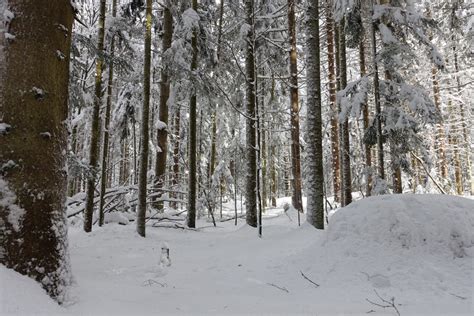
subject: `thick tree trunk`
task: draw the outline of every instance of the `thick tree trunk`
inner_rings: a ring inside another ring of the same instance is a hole
[[[97,171],[100,132],[99,128],[100,122],[100,111],[102,95],[102,76],[104,60],[103,54],[104,46],[105,22],[106,4],[106,0],[101,0],[100,5],[100,11],[98,35],[98,44],[97,48],[99,53],[96,59],[95,93],[94,104],[92,118],[92,127],[90,143],[89,167],[92,168],[92,173],[87,180],[86,202],[86,206],[84,214],[84,232],[91,232],[92,228],[93,216],[94,200]]]
[[[299,212],[303,212],[302,195],[301,163],[300,152],[300,144],[299,139],[300,135],[299,116],[298,76],[297,61],[296,38],[295,6],[295,0],[288,0],[288,22],[290,42],[290,57],[289,55],[290,64],[289,68],[290,72],[290,98],[291,128],[291,145],[293,184],[293,188],[292,201],[293,205]]]
[[[146,233],[145,223],[147,204],[146,205],[147,191],[147,176],[148,166],[149,144],[149,119],[150,97],[150,81],[151,59],[151,38],[152,16],[152,0],[147,0],[146,5],[145,41],[144,54],[145,52],[144,63],[144,101],[142,110],[140,156],[138,199],[137,224],[137,232],[140,236],[145,237]]]
[[[246,189],[246,220],[247,224],[253,227],[257,227],[257,196],[256,192],[257,186],[257,178],[256,127],[256,89],[255,85],[256,81],[255,71],[254,34],[254,4],[253,0],[245,0],[244,4],[245,6],[246,22],[250,27],[248,31],[246,39],[247,43],[246,58],[246,108],[247,121],[246,130],[246,140],[247,144],[246,153],[247,162]]]
[[[101,178],[100,198],[99,209],[99,226],[103,226],[104,222],[104,198],[106,187],[107,181],[111,179],[107,174],[107,166],[109,147],[109,135],[110,121],[112,101],[112,94],[114,74],[114,68],[113,61],[115,45],[115,37],[112,37],[110,50],[111,60],[109,67],[109,74],[107,90],[107,96],[104,129],[102,155]],[[112,11],[112,17],[116,18],[116,0],[113,0]]]
[[[197,184],[197,172],[196,149],[197,141],[196,136],[197,132],[196,127],[197,120],[196,111],[197,106],[196,87],[194,87],[190,98],[189,119],[189,179],[188,202],[187,227],[195,228],[196,212]],[[192,52],[191,71],[193,72],[197,70],[198,47],[197,39],[198,33],[194,29],[192,37]],[[197,0],[192,0],[192,9],[197,12]]]
[[[0,263],[40,282],[49,295],[61,303],[65,298],[65,287],[71,282],[68,253],[66,211],[65,206],[67,179],[66,174],[67,130],[65,123],[68,113],[69,62],[73,13],[69,1],[51,1],[43,0],[31,1],[9,0],[8,5],[4,2],[0,6],[14,13],[13,21],[0,26],[0,160],[1,169],[0,176]],[[6,32],[16,37],[12,39],[5,39]],[[10,285],[2,283],[5,289]]]
[[[167,67],[163,66],[161,73],[160,94],[159,118],[160,123],[157,129],[157,143],[160,149],[157,152],[155,164],[155,190],[160,191],[163,187],[165,179],[166,167],[168,151],[168,134],[169,130],[168,125],[168,101],[170,93],[170,87],[169,76]],[[163,19],[162,60],[165,60],[164,53],[171,47],[173,30],[173,18],[169,7],[165,7],[163,10]],[[163,202],[156,202],[153,206],[161,211],[163,208]],[[168,63],[164,62],[163,64],[165,65]]]
[[[327,42],[328,64],[329,88],[329,93],[331,125],[331,162],[333,178],[333,183],[334,199],[337,203],[341,201],[341,190],[340,167],[340,156],[338,122],[337,118],[336,91],[335,57],[334,52],[334,20],[332,14],[332,0],[326,0],[326,38]]]
[[[319,18],[319,0],[313,0],[308,3],[307,14],[306,46],[307,50],[306,58],[307,64],[307,124],[308,152],[307,159],[308,173],[307,220],[310,224],[319,229],[324,229],[324,185],[322,135],[321,94],[320,65]]]

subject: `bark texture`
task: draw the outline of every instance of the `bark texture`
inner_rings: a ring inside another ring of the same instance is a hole
[[[114,66],[113,61],[115,46],[115,37],[113,36],[111,40],[111,44],[110,51],[111,60],[109,67],[109,75],[107,89],[107,98],[105,116],[103,141],[102,156],[101,179],[100,197],[99,212],[99,226],[103,226],[104,222],[104,198],[107,182],[110,178],[107,174],[107,165],[109,148],[109,133],[110,121],[112,102],[112,94],[114,74]],[[116,0],[113,0],[112,9],[112,17],[116,17]]]
[[[246,133],[247,142],[246,155],[247,172],[246,179],[246,220],[247,224],[253,227],[257,227],[257,196],[256,192],[257,186],[257,157],[256,148],[257,144],[256,135],[256,78],[255,74],[254,31],[253,27],[254,11],[254,5],[253,0],[245,0],[246,23],[250,26],[247,35],[246,68],[246,112],[247,116]]]
[[[313,0],[308,3],[307,14],[306,45],[307,53],[306,57],[307,67],[307,123],[308,163],[308,175],[307,220],[310,224],[319,229],[324,229],[324,178],[323,167],[322,128],[321,105],[320,55],[319,28],[319,0]]]
[[[148,165],[149,143],[149,118],[150,96],[150,79],[151,57],[151,38],[152,16],[152,0],[147,0],[146,5],[145,41],[144,76],[144,101],[142,111],[141,133],[139,179],[137,223],[137,231],[140,236],[146,237],[145,221],[147,205],[146,203],[147,193],[147,177]]]
[[[196,212],[197,184],[197,161],[196,157],[197,140],[196,135],[197,137],[197,100],[195,87],[194,87],[190,98],[189,119],[189,180],[188,199],[188,203],[187,226],[191,228],[195,228]],[[194,29],[192,37],[192,52],[191,71],[193,72],[197,69],[198,47],[197,39],[198,33]],[[192,7],[197,13],[197,0],[192,0]]]
[[[158,126],[157,135],[157,142],[159,149],[156,156],[155,171],[155,188],[157,191],[162,190],[165,179],[166,167],[168,152],[168,104],[167,105],[170,93],[170,84],[168,70],[165,62],[161,72],[160,93],[160,97],[159,116],[160,126]],[[173,19],[170,8],[167,5],[163,10],[163,18],[162,59],[163,61],[165,58],[164,53],[171,47],[173,30]],[[163,202],[156,202],[154,206],[159,210],[163,210]]]
[[[86,207],[84,213],[84,232],[92,232],[94,204],[94,199],[96,182],[99,153],[99,145],[100,131],[99,127],[100,123],[100,109],[102,101],[102,75],[104,63],[104,58],[103,54],[104,46],[105,24],[106,0],[101,0],[100,5],[100,10],[98,34],[98,46],[97,44],[98,55],[96,61],[95,90],[95,94],[92,118],[92,127],[90,143],[89,160],[89,165],[92,169],[92,173],[87,180],[86,203]]]
[[[341,144],[342,184],[342,205],[345,206],[352,202],[352,181],[351,172],[350,149],[349,124],[347,117],[343,122],[340,123],[341,133],[340,131],[341,139]],[[343,18],[339,24],[339,34],[338,41],[340,73],[340,81],[341,89],[345,88],[347,84],[347,67],[346,54],[345,31],[345,21]]]
[[[7,127],[0,133],[0,228],[0,263],[40,282],[49,295],[60,303],[64,300],[65,288],[70,282],[65,205],[67,180],[66,175],[67,128],[65,123],[68,113],[69,60],[73,17],[72,9],[68,1],[50,1],[44,0],[30,1],[8,0],[8,9],[16,15],[7,25],[0,25],[0,123]],[[4,35],[6,31],[16,37],[7,40]]]
[[[338,112],[336,102],[336,81],[335,64],[334,41],[334,20],[332,14],[332,0],[326,0],[326,37],[327,43],[328,65],[329,87],[329,97],[331,116],[331,162],[333,178],[333,184],[334,198],[336,202],[341,202],[341,189],[340,166],[339,130],[338,126],[337,113]]]
[[[296,30],[295,7],[295,0],[288,0],[288,23],[290,42],[290,54],[289,58],[290,62],[290,98],[291,128],[291,145],[293,184],[293,188],[292,201],[293,205],[299,212],[303,212],[302,197],[301,159],[300,148],[300,143],[299,139],[300,135],[299,116],[299,106],[298,83],[297,53],[296,46]]]

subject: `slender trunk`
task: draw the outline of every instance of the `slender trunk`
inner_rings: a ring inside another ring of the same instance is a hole
[[[147,205],[146,206],[147,190],[147,176],[148,166],[149,144],[149,119],[150,97],[150,81],[151,59],[151,38],[152,16],[152,0],[147,0],[146,5],[145,44],[144,51],[145,55],[144,60],[144,100],[142,112],[141,132],[139,181],[138,196],[137,227],[137,233],[144,238],[146,234],[145,222]]]
[[[324,229],[324,182],[322,141],[323,137],[322,130],[320,65],[319,18],[319,0],[313,0],[308,4],[307,13],[307,30],[306,41],[307,53],[306,57],[307,63],[307,113],[308,161],[308,176],[307,220],[310,224],[319,229]]]
[[[278,190],[277,173],[275,163],[275,146],[276,145],[272,144],[271,149],[271,156],[270,160],[271,164],[270,170],[271,176],[271,206],[273,207],[277,207]]]
[[[377,58],[377,45],[375,29],[376,27],[374,23],[370,23],[371,27],[371,39],[372,53],[374,72],[374,85],[373,83],[374,91],[375,115],[375,119],[377,139],[378,177],[383,180],[385,179],[384,154],[383,144],[382,123],[382,114],[380,98],[380,85],[378,65]],[[372,0],[372,16],[374,13],[374,5]]]
[[[170,87],[169,76],[167,67],[164,66],[161,71],[160,92],[159,121],[159,125],[157,129],[157,142],[159,149],[156,156],[155,167],[155,189],[158,193],[163,187],[165,178],[168,149],[168,103],[167,105],[170,93]],[[171,46],[173,30],[173,18],[169,7],[165,7],[163,10],[163,27],[162,60],[165,60],[165,53]],[[163,201],[155,202],[153,206],[161,211],[163,208]],[[168,63],[164,62],[162,63],[165,65]]]
[[[458,102],[461,116],[461,121],[463,137],[463,141],[466,155],[466,161],[467,169],[468,181],[470,180],[471,187],[470,191],[471,195],[474,195],[474,175],[472,170],[471,157],[471,144],[469,140],[469,136],[467,130],[467,125],[466,114],[464,108],[463,102]],[[459,94],[461,94],[461,83],[459,73],[459,69],[458,58],[457,54],[456,45],[453,40],[453,46],[452,46],[454,57],[454,63],[456,76],[457,88]]]
[[[334,20],[332,14],[332,0],[326,0],[326,38],[327,42],[328,64],[329,88],[329,96],[331,119],[331,161],[333,180],[334,199],[337,203],[341,201],[340,157],[338,122],[337,118],[336,93],[336,79],[335,66],[334,43]]]
[[[189,118],[189,180],[188,203],[187,226],[191,228],[195,228],[196,212],[197,182],[197,177],[196,179],[197,172],[196,149],[197,142],[196,137],[197,132],[196,128],[197,118],[196,113],[197,103],[196,88],[194,85],[190,99]],[[193,30],[191,43],[192,47],[192,51],[191,72],[195,72],[197,70],[198,46],[197,39],[198,41],[198,30]],[[197,0],[192,0],[192,9],[197,12]]]
[[[102,93],[102,76],[104,60],[103,54],[104,48],[105,21],[106,5],[106,0],[101,0],[100,5],[100,11],[98,35],[98,47],[97,45],[98,54],[96,61],[95,93],[95,94],[92,118],[92,127],[90,145],[89,167],[92,168],[92,173],[87,180],[86,205],[84,219],[84,232],[91,232],[92,228],[95,189],[97,173],[97,169],[100,131],[99,129],[100,119],[100,112]]]
[[[52,1],[44,0],[30,1],[8,0],[8,9],[16,14],[11,23],[0,24],[0,120],[3,126],[0,130],[0,245],[0,264],[38,281],[51,297],[62,304],[66,298],[66,288],[71,282],[67,237],[66,198],[67,175],[66,171],[67,133],[66,122],[68,111],[69,62],[73,14],[69,1]],[[2,291],[14,285],[2,278]],[[17,37],[13,39],[6,38],[6,32]],[[24,293],[24,300],[29,300],[29,293]]]
[[[115,43],[115,37],[113,36],[111,40],[111,44],[110,51],[111,60],[109,67],[109,74],[107,90],[107,96],[104,127],[102,160],[101,173],[101,187],[100,192],[99,215],[99,226],[103,226],[104,222],[104,198],[106,187],[107,181],[111,179],[107,175],[107,166],[109,147],[109,136],[110,120],[112,101],[112,95],[114,72],[114,67],[113,62]],[[116,0],[113,0],[112,9],[112,17],[115,18],[116,14]]]
[[[370,196],[372,188],[372,176],[371,171],[372,161],[371,150],[370,145],[364,144],[366,172],[366,196]],[[362,78],[364,76],[367,74],[366,68],[365,45],[364,41],[362,40],[359,47],[360,72]],[[364,132],[369,128],[369,103],[366,101],[363,105],[363,120]]]
[[[347,117],[341,124],[341,142],[342,154],[341,158],[342,166],[342,188],[343,194],[342,205],[345,206],[352,202],[352,185],[351,172],[350,149],[349,126]],[[338,47],[340,51],[339,53],[340,63],[340,73],[341,89],[345,88],[347,84],[347,74],[346,55],[345,32],[345,21],[343,18],[338,26],[339,30],[339,38]]]
[[[174,123],[175,135],[173,153],[172,181],[171,182],[173,190],[178,190],[180,168],[179,166],[180,144],[180,108],[178,104],[177,106]],[[172,208],[177,208],[179,203],[172,203]],[[174,197],[176,200],[179,196],[175,193]]]
[[[303,212],[302,197],[301,163],[300,152],[300,145],[299,138],[300,134],[299,119],[299,107],[298,84],[297,54],[296,43],[295,0],[288,0],[288,21],[290,44],[290,63],[289,67],[290,73],[290,90],[291,136],[291,145],[293,184],[293,188],[292,201],[293,205],[299,212]]]
[[[255,50],[254,33],[254,0],[245,0],[246,23],[250,26],[246,38],[247,43],[245,68],[246,72],[246,108],[247,122],[246,131],[247,145],[246,152],[247,160],[246,191],[246,220],[247,224],[253,227],[257,227],[257,196],[256,192],[257,186],[257,179],[256,128],[256,92],[255,59],[254,48]]]

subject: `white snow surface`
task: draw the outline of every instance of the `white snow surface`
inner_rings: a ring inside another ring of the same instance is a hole
[[[282,207],[290,198],[279,199],[277,208],[267,210],[264,216],[263,238],[258,238],[256,230],[245,225],[243,218],[235,227],[233,221],[219,222],[215,229],[206,217],[197,221],[199,229],[191,230],[153,227],[148,223],[146,239],[136,235],[134,222],[128,225],[109,224],[101,228],[95,226],[91,234],[83,233],[81,225],[69,229],[71,260],[76,283],[71,289],[69,303],[64,307],[55,306],[45,294],[41,297],[39,285],[4,268],[0,268],[0,277],[2,293],[0,314],[28,315],[37,313],[75,315],[149,315],[190,314],[239,315],[258,314],[281,315],[368,315],[397,315],[393,308],[382,308],[369,303],[366,299],[382,304],[377,295],[389,301],[392,297],[401,315],[473,315],[474,201],[459,197],[436,195],[414,195],[408,194],[371,197],[354,203],[334,213],[326,231],[319,231],[307,224],[298,227],[296,214],[293,207],[284,215]],[[169,247],[171,266],[159,265],[163,244]],[[233,215],[233,200],[224,205],[224,217]],[[313,284],[303,277],[302,273],[320,286]]]

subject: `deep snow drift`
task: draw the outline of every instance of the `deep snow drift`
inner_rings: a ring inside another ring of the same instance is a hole
[[[474,201],[458,197],[435,195],[389,195],[369,198],[356,202],[334,214],[326,231],[318,231],[306,224],[298,228],[295,213],[284,214],[281,205],[289,199],[280,199],[280,208],[267,210],[264,220],[263,239],[258,238],[255,229],[245,226],[242,219],[236,228],[231,221],[218,223],[218,228],[211,227],[205,219],[198,221],[198,231],[148,227],[146,239],[136,236],[134,222],[126,226],[111,223],[103,228],[94,227],[94,233],[84,234],[80,225],[69,228],[71,258],[76,284],[71,290],[69,304],[65,307],[55,306],[42,292],[36,283],[2,267],[0,271],[1,288],[0,314],[28,315],[36,312],[44,314],[133,315],[181,314],[284,314],[332,315],[339,314],[364,315],[397,315],[395,308],[403,315],[473,315]],[[171,266],[160,265],[161,245],[166,242],[170,247]],[[382,308],[369,302],[387,306],[380,298],[393,302],[395,307]]]

